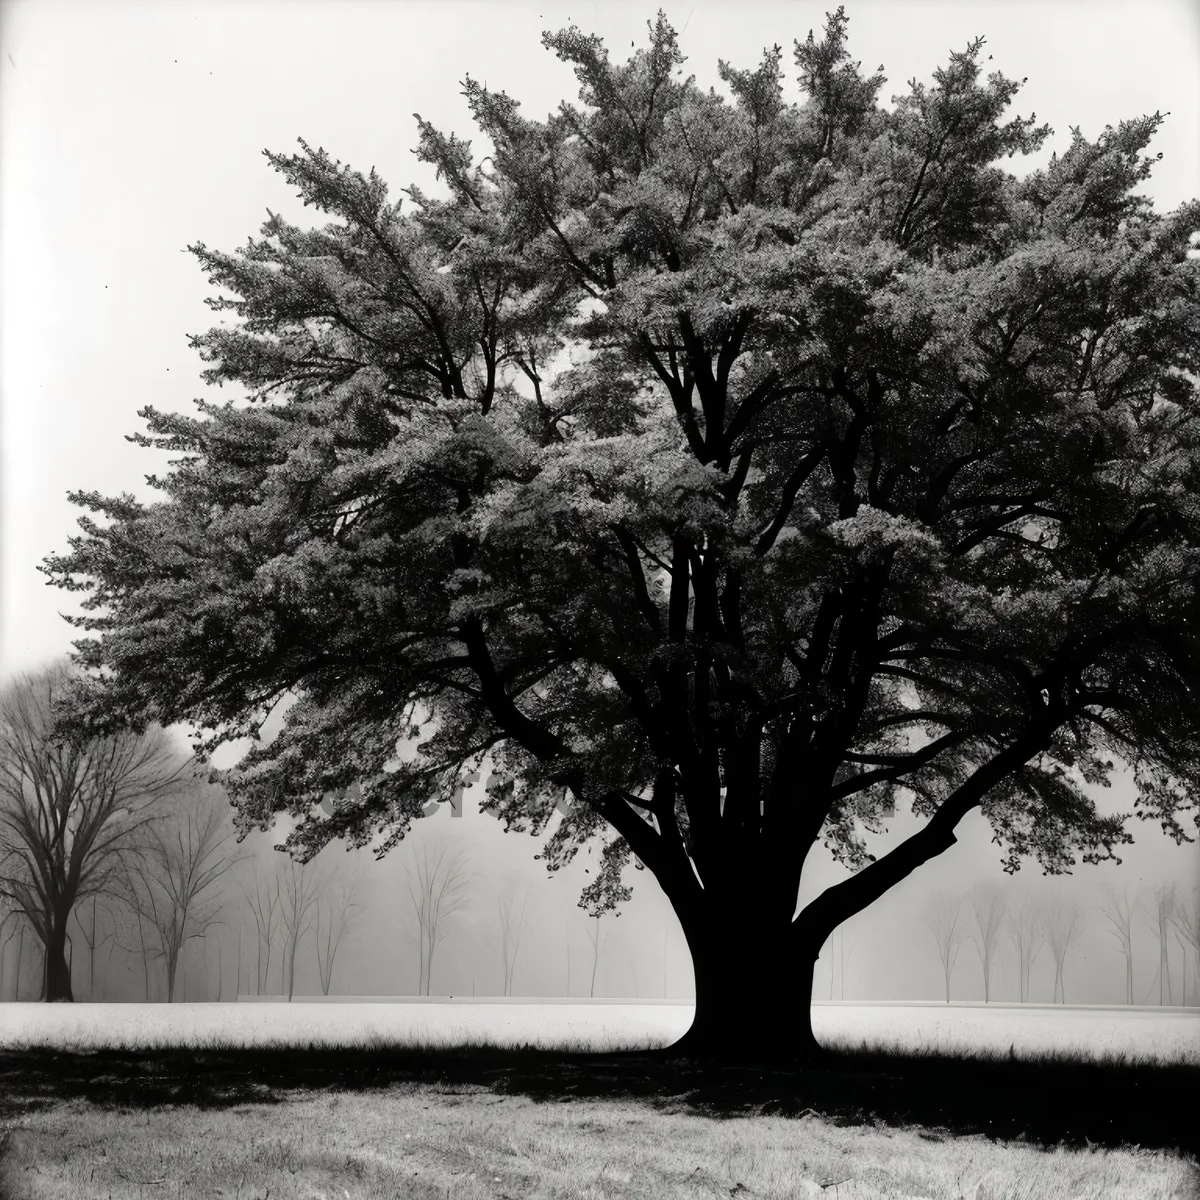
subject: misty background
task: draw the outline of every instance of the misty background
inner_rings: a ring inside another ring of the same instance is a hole
[[[484,780],[464,789],[461,818],[445,803],[415,824],[405,841],[383,859],[333,842],[308,867],[317,901],[330,901],[333,882],[356,882],[355,906],[333,961],[330,996],[411,996],[421,994],[420,925],[411,890],[418,889],[422,857],[461,856],[462,906],[444,919],[432,965],[428,994],[460,997],[505,995],[504,946],[499,902],[511,896],[511,996],[690,1000],[694,994],[690,960],[679,924],[650,872],[628,869],[633,899],[597,923],[576,906],[592,858],[585,847],[571,865],[551,875],[536,858],[542,838],[510,831],[477,809]],[[1064,963],[1064,989],[1068,1004],[1122,1004],[1126,998],[1125,961],[1101,909],[1109,885],[1140,899],[1132,927],[1134,1004],[1159,1003],[1160,946],[1151,927],[1155,889],[1173,881],[1185,894],[1196,884],[1195,845],[1176,847],[1156,830],[1142,828],[1137,843],[1123,849],[1123,863],[1081,867],[1071,876],[1047,879],[1035,868],[1004,876],[985,820],[975,814],[961,825],[960,844],[833,934],[818,963],[812,999],[833,1001],[944,1000],[943,968],[928,917],[935,895],[961,899],[964,940],[952,965],[951,992],[955,1002],[985,998],[971,890],[990,883],[1014,907],[1026,893],[1045,910],[1066,903],[1080,908],[1080,922]],[[257,993],[260,962],[255,922],[246,893],[268,884],[287,858],[272,848],[286,833],[286,817],[269,833],[252,833],[239,847],[226,824],[225,858],[242,857],[203,894],[201,907],[215,910],[211,924],[183,947],[176,983],[176,1000],[226,1000]],[[89,960],[92,900],[80,904],[71,927],[72,977],[76,1000],[145,1000],[144,965],[129,928],[119,929],[112,916],[122,906],[99,899],[94,971]],[[36,999],[41,985],[40,947],[28,929],[22,943],[12,927],[0,932],[0,999],[17,999],[17,954],[21,954],[20,999]],[[1196,957],[1183,941],[1168,933],[1169,988],[1161,997],[1174,1005],[1186,1003],[1200,1006]],[[321,994],[314,903],[296,951],[294,996]],[[992,1002],[1019,1000],[1018,966],[1004,926],[997,936],[990,992]],[[1055,960],[1047,944],[1034,957],[1027,996],[1032,1004],[1054,1000]],[[802,901],[845,874],[819,846],[804,870]],[[285,996],[285,932],[280,925],[274,935],[262,993]],[[916,822],[900,808],[875,852],[912,832]],[[162,957],[149,957],[149,999],[166,999]]]

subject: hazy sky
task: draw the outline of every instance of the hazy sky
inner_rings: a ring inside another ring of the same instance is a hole
[[[125,441],[143,404],[187,411],[204,389],[185,336],[208,328],[207,285],[185,247],[197,241],[228,250],[256,234],[268,207],[302,224],[314,221],[262,158],[262,150],[291,151],[299,135],[361,169],[376,167],[395,192],[412,181],[433,188],[432,172],[412,156],[416,112],[446,130],[473,137],[459,83],[466,74],[511,93],[539,118],[576,92],[571,69],[540,46],[540,32],[574,23],[602,35],[618,59],[642,41],[655,4],[526,2],[350,3],[334,0],[249,2],[7,0],[0,8],[0,450],[0,678],[67,652],[72,632],[57,614],[70,602],[33,569],[46,553],[63,549],[77,517],[64,495],[70,488],[145,493],[143,478],[162,462]],[[1153,147],[1164,156],[1147,190],[1164,211],[1200,193],[1200,6],[1192,0],[919,3],[911,0],[848,3],[851,51],[868,72],[883,63],[885,100],[982,33],[994,68],[1028,81],[1015,107],[1051,124],[1056,132],[1038,161],[1068,144],[1072,124],[1093,137],[1107,124],[1159,109],[1171,112]],[[535,886],[538,938],[528,965],[530,990],[562,990],[569,939],[578,972],[590,955],[582,914],[574,908],[586,863],[548,882],[532,841],[469,812],[460,822],[441,812],[421,834],[462,837],[480,879],[480,903],[445,948],[446,990],[468,991],[471,974],[495,973],[493,892],[507,871]],[[847,973],[848,993],[936,996],[939,978],[932,940],[917,917],[927,891],[1001,875],[986,823],[965,821],[958,845],[864,917]],[[779,42],[789,65],[792,40],[823,24],[827,3],[684,2],[666,8],[700,84],[717,85],[716,59],[753,67],[767,45]],[[689,978],[677,932],[648,874],[631,874],[636,894],[597,990],[627,990],[636,971],[642,993],[661,994],[663,930],[672,928],[668,988],[678,994]],[[1153,829],[1139,828],[1121,877],[1200,879],[1197,846],[1174,847]],[[394,943],[403,849],[372,873],[378,945]],[[406,990],[410,959],[359,951],[351,990]],[[1120,998],[1120,960],[1095,933],[1077,968],[1097,998]],[[1070,884],[1082,895],[1115,870],[1084,869]],[[965,993],[979,976],[967,950],[960,968]],[[833,869],[816,863],[805,885],[813,887]]]

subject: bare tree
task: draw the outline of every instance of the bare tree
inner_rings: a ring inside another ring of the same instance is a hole
[[[968,924],[962,913],[963,899],[951,893],[941,892],[933,895],[927,903],[923,920],[934,936],[944,976],[946,1004],[950,1002],[951,992],[951,976],[959,953],[968,936]]]
[[[351,933],[355,921],[364,908],[359,899],[363,875],[360,863],[352,868],[328,871],[321,881],[317,903],[315,940],[318,971],[323,995],[329,995],[336,956],[345,936]]]
[[[18,938],[18,951],[23,940],[23,928],[26,920],[23,912],[10,897],[0,895],[0,1000],[3,1000],[4,965],[7,945],[13,938]],[[14,992],[14,1000],[17,998]]]
[[[497,899],[498,916],[501,936],[500,943],[503,971],[503,995],[511,996],[516,964],[527,925],[526,915],[528,896],[527,891],[519,881],[511,881]]]
[[[144,982],[144,1000],[150,1002],[150,980],[149,959],[162,953],[156,942],[148,940],[148,935],[153,936],[155,924],[147,918],[143,910],[146,905],[137,902],[138,886],[129,862],[122,862],[121,874],[116,885],[116,891],[122,902],[112,910],[115,943],[128,953],[138,955],[142,963]],[[148,902],[152,905],[153,897],[147,897]]]
[[[1075,899],[1059,892],[1049,902],[1045,915],[1045,933],[1047,942],[1055,963],[1055,978],[1053,1002],[1065,1004],[1065,983],[1064,978],[1065,964],[1072,947],[1082,935],[1086,922],[1084,911]]]
[[[1159,987],[1159,1005],[1173,1004],[1173,993],[1170,976],[1169,943],[1173,923],[1172,916],[1177,903],[1177,890],[1174,881],[1156,884],[1143,896],[1141,902],[1143,916],[1159,943],[1159,967],[1156,977]]]
[[[215,936],[217,967],[217,992],[216,1001],[221,1002],[223,994],[223,976],[222,945],[219,931]],[[206,996],[211,1000],[211,989],[207,986],[208,972],[207,974],[208,960],[209,930],[206,931],[203,938],[203,957],[206,983],[205,992]],[[211,929],[219,929],[225,922],[215,922]]]
[[[589,940],[593,950],[593,962],[590,981],[589,997],[594,998],[595,981],[600,953],[611,937],[611,928],[601,937],[601,917],[597,916],[589,921],[587,928]]]
[[[29,923],[27,918],[22,910],[18,910],[18,917],[15,923],[16,927],[17,946],[15,954],[15,975],[12,999],[17,1002],[20,998],[20,987],[22,970],[24,959],[24,953],[25,931]]]
[[[1007,897],[1001,886],[993,882],[978,883],[970,890],[969,897],[975,928],[971,936],[979,957],[983,976],[985,1004],[990,1002],[991,978],[1006,917]]]
[[[92,895],[90,905],[77,906],[74,916],[88,950],[88,1000],[96,999],[95,988],[95,953],[98,948],[115,937],[115,930],[109,925],[108,932],[104,932],[104,926],[98,927],[98,896]],[[85,911],[80,911],[81,906]]]
[[[262,995],[268,986],[271,956],[280,924],[281,882],[278,870],[274,869],[269,872],[255,870],[251,881],[241,881],[241,891],[256,926],[256,994]]]
[[[155,805],[176,791],[188,767],[158,728],[139,735],[127,731],[90,739],[64,740],[55,729],[60,705],[71,698],[79,680],[68,666],[58,665],[35,675],[19,675],[0,692],[0,891],[19,904],[45,951],[45,1000],[71,1000],[73,996],[67,958],[68,922],[74,909],[84,901],[109,889],[118,873],[122,851],[153,816]]]
[[[1018,964],[1019,1001],[1025,1004],[1029,999],[1030,979],[1032,966],[1045,943],[1044,922],[1041,902],[1038,897],[1023,887],[1019,887],[1010,895],[1006,923],[1007,932]]]
[[[446,845],[432,847],[426,840],[416,853],[413,870],[406,872],[407,888],[417,917],[420,946],[419,994],[428,995],[430,990],[432,967],[436,948],[450,933],[450,920],[468,901],[471,878],[463,850],[452,850]]]
[[[1123,955],[1125,962],[1125,985],[1126,1003],[1131,1006],[1134,1001],[1134,977],[1132,943],[1132,929],[1138,906],[1136,892],[1132,896],[1127,884],[1120,889],[1110,883],[1103,891],[1098,910],[1105,923],[1104,931],[1116,940],[1118,951]]]
[[[278,867],[280,906],[280,920],[283,937],[283,980],[289,1002],[293,999],[297,948],[304,935],[314,927],[320,882],[318,872],[313,863],[296,861],[290,857]]]
[[[207,788],[172,807],[166,818],[146,828],[135,851],[128,854],[129,868],[122,878],[133,885],[124,899],[152,923],[157,935],[157,952],[163,959],[168,1003],[175,1000],[179,960],[184,947],[194,939],[202,939],[219,918],[223,908],[223,898],[213,890],[238,860],[228,847],[233,831],[228,821],[229,807],[222,796]]]
[[[1197,1001],[1200,1002],[1200,887],[1196,887],[1188,896],[1179,895],[1172,914],[1172,924],[1184,955],[1183,966],[1183,995],[1182,1000],[1185,1006],[1187,1001],[1187,959],[1188,949],[1192,951],[1193,963],[1197,992]]]

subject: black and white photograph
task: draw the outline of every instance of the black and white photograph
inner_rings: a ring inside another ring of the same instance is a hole
[[[1200,1200],[1200,172],[1200,4],[1195,0],[680,0],[0,0],[0,1200]]]

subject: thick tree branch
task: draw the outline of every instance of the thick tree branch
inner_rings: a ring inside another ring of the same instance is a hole
[[[950,732],[932,741],[922,748],[906,755],[861,756],[843,753],[843,760],[877,762],[883,764],[878,769],[861,772],[832,787],[829,794],[832,801],[839,801],[879,783],[899,780],[913,771],[933,760],[945,750],[961,744],[968,739],[966,733]]]
[[[1054,732],[1054,725],[1029,729],[1023,736],[982,765],[948,797],[921,830],[847,880],[829,888],[803,910],[793,924],[793,933],[815,954],[831,932],[844,920],[867,907],[919,867],[956,843],[954,830],[963,817],[980,803],[987,793],[1049,745]]]

